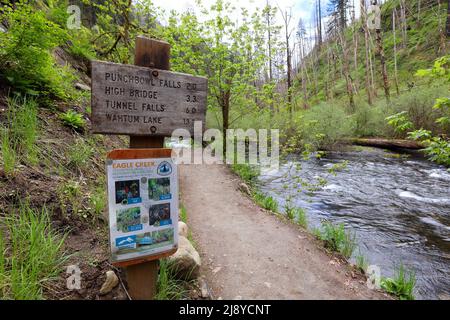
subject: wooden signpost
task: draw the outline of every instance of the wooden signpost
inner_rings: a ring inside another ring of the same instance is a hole
[[[92,61],[92,129],[94,133],[109,134],[122,134],[130,136],[130,148],[137,149],[135,155],[126,150],[114,152],[109,155],[110,160],[132,157],[136,159],[169,157],[170,149],[164,149],[164,137],[171,136],[173,130],[180,128],[185,129],[193,134],[194,121],[200,121],[204,123],[206,110],[207,84],[207,79],[168,71],[170,67],[169,59],[170,55],[170,47],[168,43],[142,37],[136,38],[135,61],[136,66],[124,65],[96,61]],[[169,256],[177,251],[173,247],[169,250],[152,255],[115,263],[119,266],[126,267],[127,280],[130,294],[133,299],[151,299],[155,296],[158,271],[158,259]],[[144,149],[159,148],[149,151]],[[171,196],[178,197],[178,193]]]

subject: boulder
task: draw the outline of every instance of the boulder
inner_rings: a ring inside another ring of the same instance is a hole
[[[199,277],[200,273],[201,260],[198,253],[186,237],[182,236],[179,236],[179,246],[177,252],[173,255],[169,257],[169,263],[173,266],[173,270],[177,276],[181,279],[189,280],[193,280]]]
[[[106,272],[106,279],[101,288],[99,293],[101,294],[99,295],[105,295],[112,291],[118,284],[119,282],[119,280],[116,274],[111,270],[110,270]]]
[[[251,195],[251,191],[249,186],[248,185],[244,183],[240,183],[239,186],[239,190],[245,194],[250,196]]]
[[[179,235],[187,238],[188,234],[188,228],[187,224],[181,221],[179,221],[178,224],[178,233]]]

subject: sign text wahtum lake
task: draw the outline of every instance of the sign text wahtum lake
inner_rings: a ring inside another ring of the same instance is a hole
[[[92,61],[92,125],[94,133],[136,135],[171,136],[174,130],[180,128],[186,129],[193,135],[194,121],[205,121],[207,91],[207,78],[167,71],[129,65],[124,65],[105,62]]]

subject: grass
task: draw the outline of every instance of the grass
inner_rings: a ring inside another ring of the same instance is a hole
[[[276,213],[278,212],[278,204],[276,200],[272,197],[271,196],[267,196],[259,192],[255,192],[257,193],[254,193],[253,197],[256,203],[260,206],[265,209],[273,212]]]
[[[6,174],[13,174],[17,163],[20,161],[30,164],[36,164],[38,160],[38,151],[36,142],[38,135],[37,103],[33,99],[26,97],[23,98],[15,96],[7,99],[8,108],[6,118],[7,122],[2,132],[1,142],[1,146],[4,170]]]
[[[363,272],[367,272],[366,271],[369,265],[369,263],[366,257],[360,252],[359,253],[356,257],[356,264],[357,268]]]
[[[21,204],[17,213],[13,213],[3,219],[0,230],[6,230],[6,234],[0,234],[0,299],[29,300],[44,299],[43,292],[45,288],[49,288],[50,283],[56,279],[62,268],[62,264],[66,261],[67,256],[62,252],[65,236],[57,233],[52,229],[49,214],[45,208],[39,211],[31,208],[28,204]]]
[[[180,219],[182,222],[187,223],[187,211],[185,207],[181,203],[180,208]]]
[[[103,212],[107,206],[107,199],[106,194],[105,187],[103,183],[102,183],[97,186],[94,189],[91,193],[89,197],[89,201],[91,209],[95,215],[96,216],[101,216]]]
[[[381,287],[389,293],[395,295],[401,300],[414,300],[415,298],[413,292],[416,282],[416,277],[414,272],[405,268],[403,264],[400,264],[396,269],[395,274],[393,279],[389,278],[383,278],[381,281]]]
[[[251,166],[247,164],[234,164],[231,166],[231,170],[239,176],[242,180],[248,184],[253,187],[255,185],[257,177],[259,176],[259,170],[255,167]]]
[[[187,211],[183,204],[181,204],[180,207],[180,218],[179,216],[180,221],[181,221],[187,224]],[[187,238],[196,249],[197,247],[197,245],[192,235],[191,229],[189,227],[188,229],[188,233]]]
[[[159,273],[157,283],[157,293],[155,299],[158,300],[177,300],[184,299],[187,294],[187,290],[185,289],[186,281],[179,280],[175,278],[175,273],[171,264],[165,259],[161,259],[160,264]]]
[[[1,146],[3,165],[4,170],[7,175],[13,175],[16,165],[18,159],[17,158],[16,148],[14,144],[14,141],[11,140],[10,135],[7,129],[2,131],[2,142]]]
[[[302,208],[297,208],[296,211],[296,223],[302,227],[306,229],[307,229],[308,226],[307,219],[306,211]]]
[[[61,212],[68,213],[70,207],[74,214],[80,214],[81,206],[81,202],[83,199],[82,188],[79,182],[74,180],[70,180],[64,182],[59,186],[57,191],[62,211]]]
[[[68,162],[68,166],[76,169],[81,170],[86,167],[94,153],[94,149],[90,143],[83,139],[81,138],[76,140],[75,144],[71,145],[68,150],[67,154]]]
[[[294,221],[299,225],[306,229],[307,227],[307,222],[306,211],[302,208],[298,208],[291,205],[292,202],[291,199],[288,199],[284,207],[284,210],[287,217],[290,221]]]
[[[354,234],[349,233],[351,232],[346,231],[343,224],[336,225],[328,221],[322,222],[322,228],[315,231],[315,235],[321,240],[325,242],[325,247],[333,251],[341,253],[346,259],[350,258],[354,251],[356,247],[356,242]]]

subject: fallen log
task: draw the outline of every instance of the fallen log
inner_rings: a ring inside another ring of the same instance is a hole
[[[348,139],[345,139],[343,142],[355,145],[374,147],[380,148],[391,149],[407,149],[418,150],[426,147],[421,143],[416,141],[399,139],[394,139],[372,138],[352,138]]]

